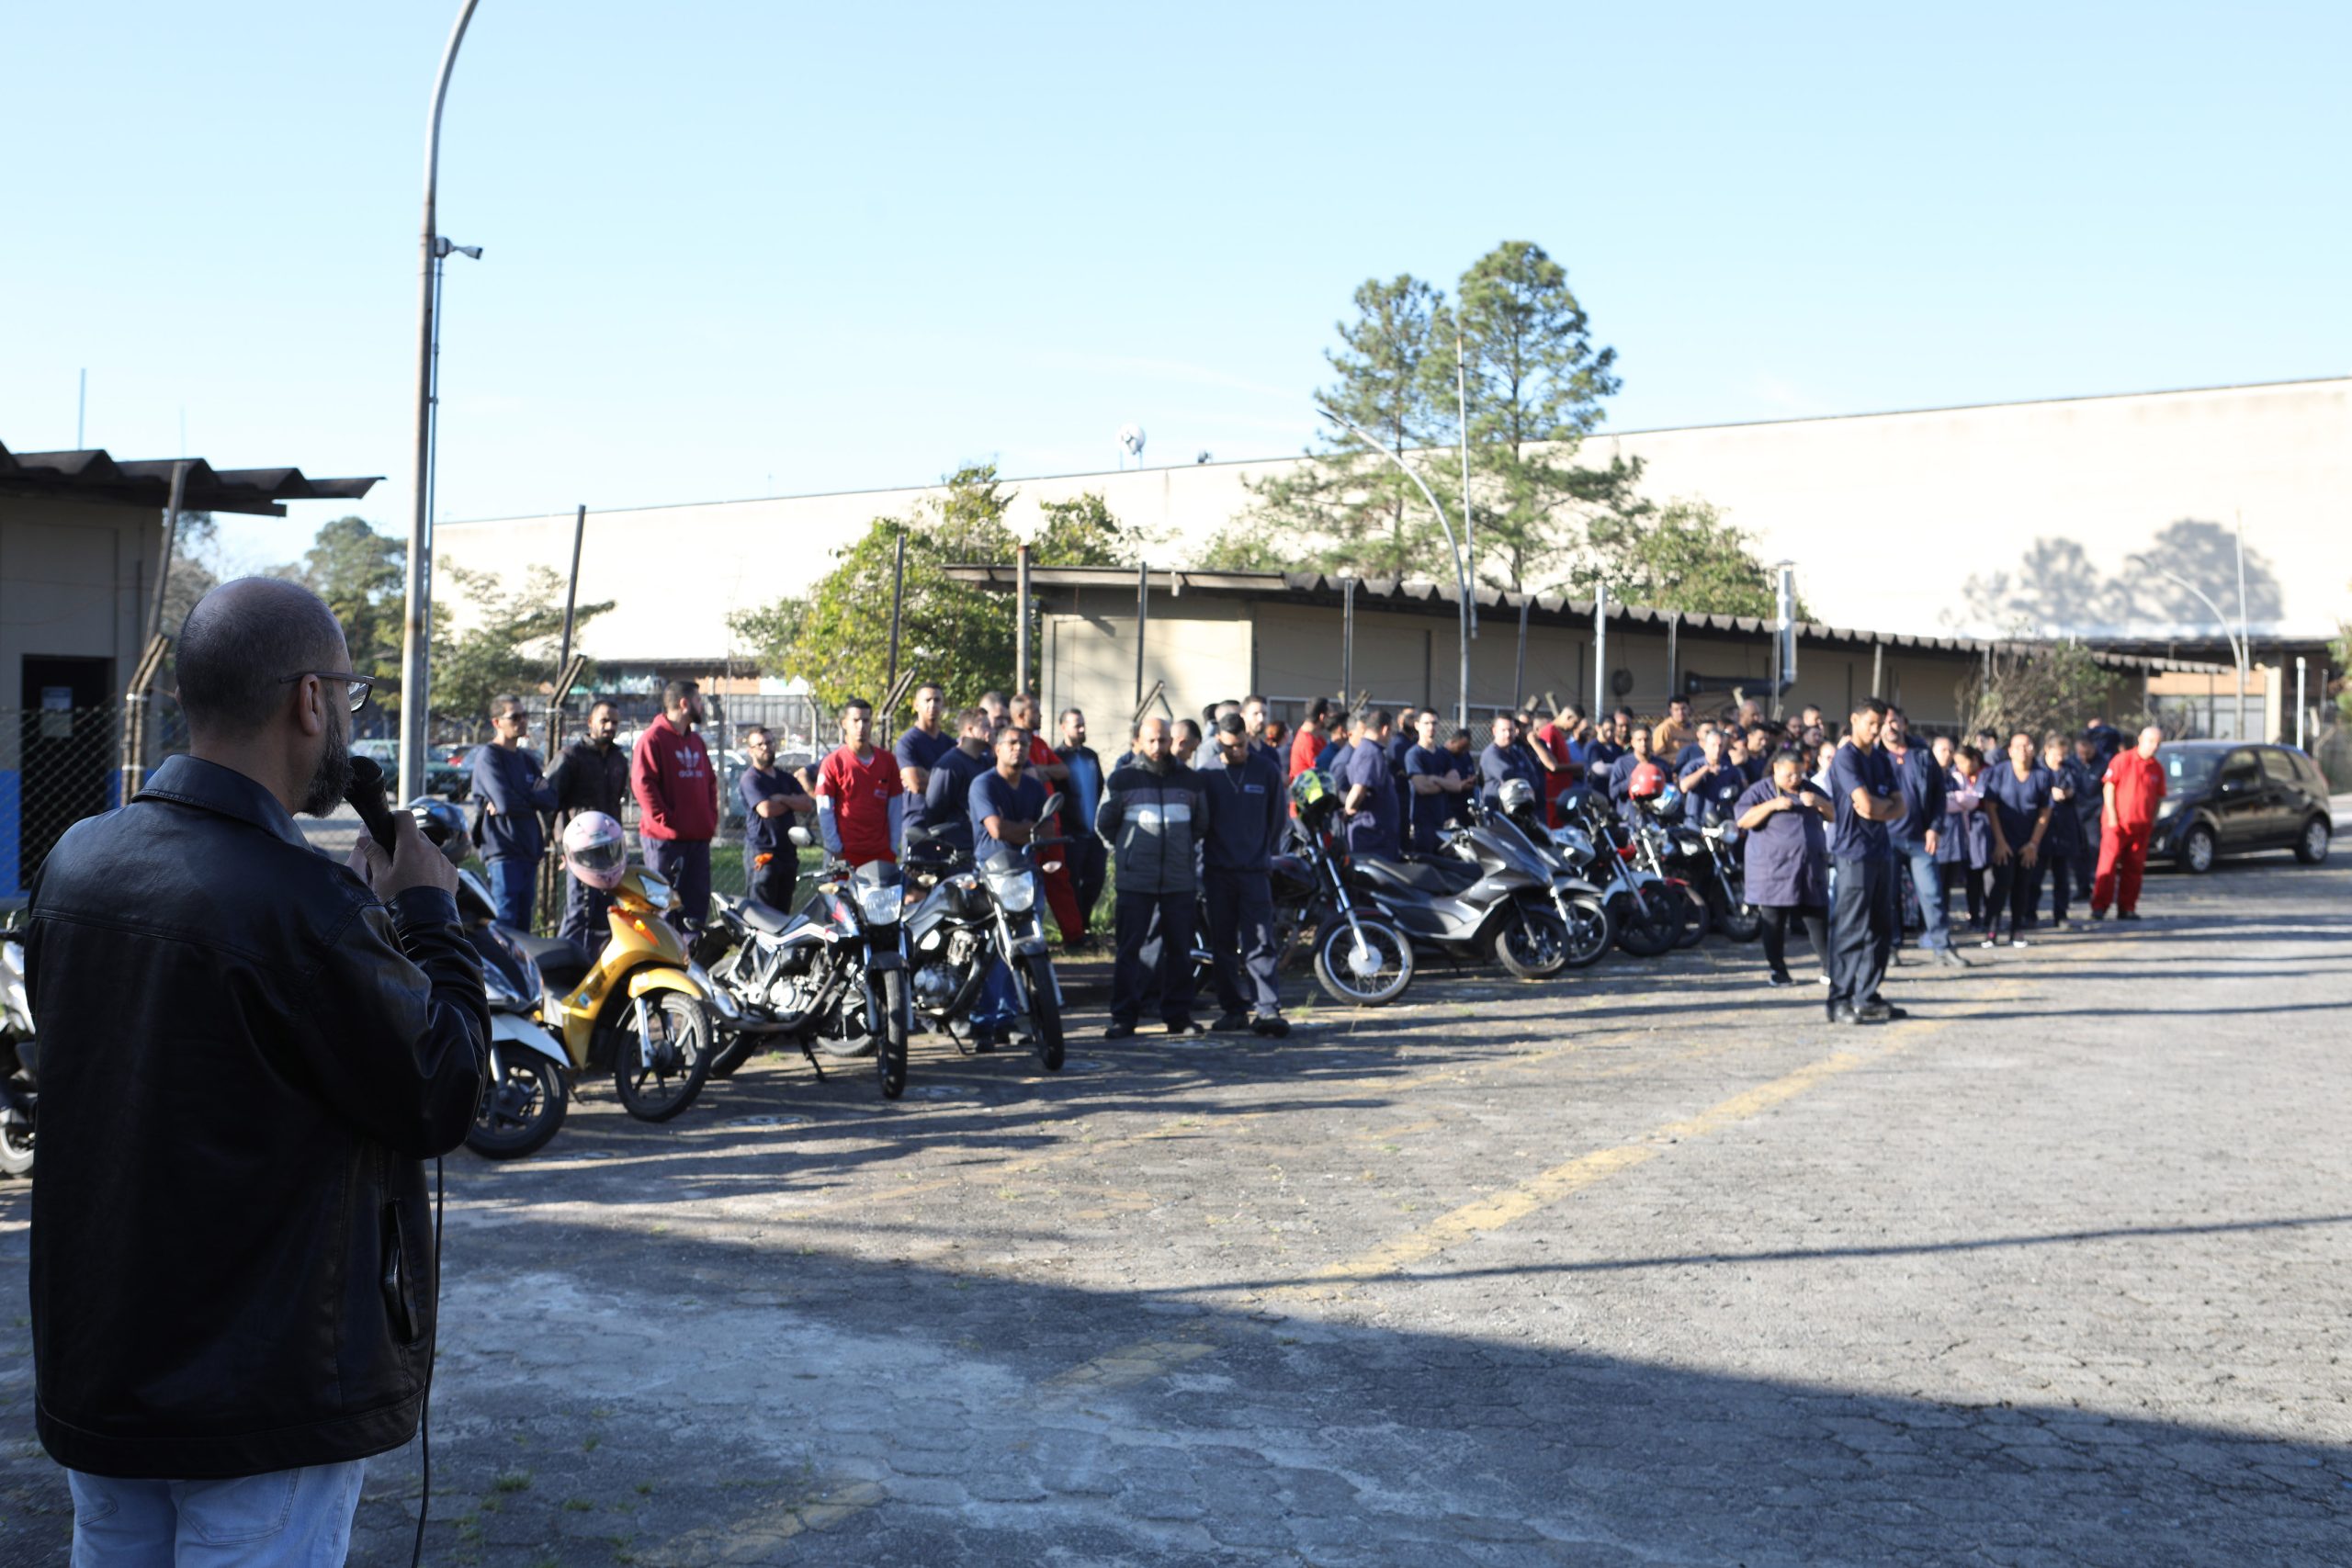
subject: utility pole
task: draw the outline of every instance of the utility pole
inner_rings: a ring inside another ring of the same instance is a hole
[[[418,339],[412,478],[413,511],[405,590],[401,739],[398,764],[398,798],[407,800],[422,795],[430,705],[430,614],[431,610],[430,464],[434,423],[435,284],[439,256],[436,206],[438,154],[443,107],[453,66],[478,0],[463,0],[436,74],[428,117],[422,220]]]
[[[1337,412],[1318,406],[1317,413],[1348,430],[1371,449],[1391,461],[1411,479],[1430,505],[1444,534],[1456,569],[1459,630],[1459,649],[1456,726],[1466,730],[1470,665],[1470,643],[1474,601],[1469,570],[1456,535],[1436,498],[1413,467]]]

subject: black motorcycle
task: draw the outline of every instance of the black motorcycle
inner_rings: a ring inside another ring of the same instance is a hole
[[[1660,822],[1663,841],[1659,863],[1668,875],[1680,879],[1704,900],[1713,930],[1731,941],[1745,942],[1756,940],[1761,932],[1762,916],[1746,898],[1742,858],[1737,846],[1738,830],[1735,825],[1721,822],[1696,827],[1684,822]]]
[[[1273,857],[1272,872],[1277,951],[1285,964],[1302,949],[1310,953],[1317,985],[1336,1002],[1362,1009],[1395,1001],[1408,987],[1416,969],[1413,944],[1402,928],[1371,899],[1359,897],[1351,890],[1347,859],[1335,833],[1340,796],[1325,788],[1322,774],[1308,769],[1291,784],[1290,797],[1296,809],[1290,829],[1290,851]]]
[[[1690,902],[1645,863],[1635,838],[1598,791],[1577,791],[1566,797],[1570,822],[1554,832],[1554,842],[1572,863],[1588,855],[1588,879],[1600,886],[1611,915],[1616,944],[1631,956],[1653,959],[1674,949],[1690,923]]]
[[[914,1010],[966,1052],[983,1032],[973,1022],[974,1012],[994,976],[1002,976],[1044,1070],[1059,1071],[1066,1058],[1060,990],[1042,922],[1043,882],[1035,854],[1051,852],[1051,841],[1035,844],[1028,853],[1009,851],[975,864],[956,845],[918,828],[909,833],[906,866],[917,888],[926,889],[907,925]],[[1057,793],[1047,799],[1039,820],[1052,821],[1063,802]]]
[[[718,917],[692,949],[731,1009],[723,1024],[733,1035],[713,1066],[734,1069],[764,1038],[780,1036],[839,1058],[875,1055],[883,1097],[897,1100],[905,1090],[912,1014],[904,922],[908,881],[897,864],[880,860],[853,869],[830,863],[803,910],[791,914],[752,899],[713,899]],[[806,829],[796,827],[789,833],[796,846],[809,842]]]
[[[21,932],[10,931],[0,933],[0,984],[5,984],[5,1000],[0,1006],[0,1175],[25,1175],[31,1171],[35,1159],[35,1129],[38,1095],[38,1048],[28,993]]]

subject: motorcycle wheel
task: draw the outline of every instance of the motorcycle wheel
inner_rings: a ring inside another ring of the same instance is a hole
[[[907,978],[903,970],[885,970],[880,976],[880,1004],[885,1016],[881,1029],[876,1031],[877,1070],[883,1098],[895,1100],[903,1094],[907,1082],[909,1050]]]
[[[1728,940],[1737,942],[1746,942],[1757,940],[1762,929],[1762,919],[1756,908],[1744,900],[1744,886],[1735,884],[1728,891],[1725,900],[1713,906],[1711,912],[1714,930]]]
[[[36,1161],[33,1127],[13,1115],[0,1122],[0,1175],[19,1176],[30,1173]]]
[[[628,1112],[639,1120],[661,1123],[676,1116],[691,1104],[708,1077],[712,1056],[712,1032],[707,1011],[697,998],[664,989],[646,998],[648,1016],[662,1037],[656,1046],[652,1066],[645,1066],[642,1038],[636,1032],[633,1010],[624,1015],[615,1080],[617,1095]]]
[[[1579,968],[1590,965],[1606,953],[1615,938],[1615,924],[1605,903],[1597,897],[1572,897],[1565,900],[1568,917],[1566,967]]]
[[[1340,1004],[1362,1008],[1380,1006],[1395,1000],[1409,985],[1415,965],[1411,944],[1397,929],[1384,919],[1360,913],[1356,919],[1362,931],[1367,964],[1359,970],[1354,931],[1344,919],[1334,923],[1315,945],[1314,968],[1317,980],[1327,995]]]
[[[1620,948],[1632,956],[1647,959],[1661,956],[1674,946],[1676,912],[1663,900],[1666,890],[1654,884],[1644,884],[1631,898],[1623,917],[1616,921],[1615,940]]]
[[[569,1095],[562,1074],[552,1060],[512,1045],[499,1053],[501,1077],[491,1084],[463,1140],[467,1147],[488,1159],[521,1158],[537,1151],[552,1139],[566,1119]]]
[[[1707,935],[1711,925],[1710,911],[1705,898],[1694,890],[1685,887],[1677,894],[1671,889],[1667,890],[1672,896],[1679,923],[1674,945],[1686,948],[1698,946]]]
[[[1492,950],[1498,963],[1515,978],[1532,981],[1551,977],[1566,965],[1567,931],[1554,911],[1521,908],[1515,919],[1506,919],[1492,940]]]
[[[1035,1046],[1044,1071],[1059,1072],[1065,1062],[1065,1042],[1059,1005],[1049,957],[1040,954],[1023,960],[1030,995],[1031,1017],[1035,1032]]]

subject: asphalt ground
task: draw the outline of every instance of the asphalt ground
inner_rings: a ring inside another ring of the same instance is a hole
[[[1907,965],[1888,988],[1916,1017],[1893,1026],[1829,1027],[1815,987],[1766,992],[1756,951],[1724,945],[1532,987],[1477,972],[1417,981],[1410,1004],[1363,1015],[1306,1008],[1291,1040],[1099,1041],[1100,1011],[1080,1014],[1065,1073],[920,1042],[908,1099],[885,1106],[865,1070],[816,1083],[797,1056],[763,1058],[666,1127],[630,1122],[599,1085],[543,1156],[503,1167],[452,1156],[427,1562],[462,1563],[1640,1563],[2352,1562],[2351,1163],[2352,863],[2309,870],[2274,857],[2150,884],[2145,919],[1986,954],[1967,973]],[[28,1337],[19,1307],[0,1326],[0,1563],[63,1563],[71,1518],[62,1478],[31,1438]],[[404,1562],[420,1478],[414,1445],[371,1467],[353,1561]],[[0,1188],[0,1291],[22,1303],[28,1188]]]

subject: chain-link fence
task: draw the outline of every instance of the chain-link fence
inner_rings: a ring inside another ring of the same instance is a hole
[[[115,704],[91,706],[49,705],[35,708],[0,709],[0,898],[16,899],[28,894],[51,850],[72,823],[117,806],[121,800],[125,739],[123,705]],[[159,697],[146,705],[142,772],[149,774],[167,755],[187,750],[186,729],[175,702]]]

